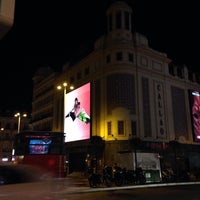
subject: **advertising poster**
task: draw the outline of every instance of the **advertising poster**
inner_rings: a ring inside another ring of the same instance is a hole
[[[191,90],[189,91],[190,95],[190,106],[192,118],[193,137],[195,142],[199,142],[200,140],[200,92],[198,91],[193,91]]]
[[[90,83],[88,83],[66,94],[65,103],[65,108],[64,129],[65,134],[66,132],[65,142],[69,142],[73,141],[89,139],[90,137],[90,121],[91,123],[90,114]]]

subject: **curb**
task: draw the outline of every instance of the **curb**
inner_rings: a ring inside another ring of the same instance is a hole
[[[124,190],[135,189],[140,188],[144,188],[161,187],[171,186],[192,185],[196,184],[194,185],[200,184],[200,182],[183,182],[179,183],[167,183],[151,184],[138,185],[128,186],[113,187],[97,188],[83,187],[79,188],[81,187],[68,188],[71,190],[69,191],[64,191],[60,193],[65,194],[84,193],[95,192],[107,191]]]

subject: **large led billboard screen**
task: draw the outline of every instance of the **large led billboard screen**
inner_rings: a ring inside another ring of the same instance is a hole
[[[74,141],[89,139],[90,137],[90,129],[91,125],[90,112],[90,83],[88,83],[66,94],[65,99],[65,108],[64,113],[65,111],[64,126],[64,132],[66,133],[65,142],[69,142]]]
[[[195,142],[200,142],[200,91],[190,90],[189,91],[190,101],[190,105],[192,120],[193,136]]]

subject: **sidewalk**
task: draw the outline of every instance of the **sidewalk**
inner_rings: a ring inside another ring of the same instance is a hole
[[[87,177],[86,177],[84,172],[73,172],[69,174],[65,177],[68,178],[68,177],[71,178],[78,179],[76,178],[83,179],[87,179]]]
[[[61,179],[61,183],[62,183],[61,187],[53,194],[56,198],[57,199],[65,199],[70,195],[85,193],[104,192],[108,192],[112,195],[114,191],[123,190],[136,190],[139,188],[150,188],[165,187],[169,187],[185,185],[194,185],[199,184],[200,186],[200,182],[189,182],[169,183],[151,183],[153,184],[148,183],[143,185],[126,185],[117,187],[114,185],[110,187],[107,187],[103,184],[99,185],[98,187],[92,188],[89,185],[89,183],[87,178],[84,173],[75,172],[70,174],[65,178]],[[53,187],[57,186],[56,185],[54,181]]]
[[[130,185],[116,186],[114,185],[110,187],[106,187],[106,186],[102,184],[98,187],[92,188],[89,185],[89,183],[87,178],[85,174],[80,172],[74,172],[70,174],[65,178],[65,186],[63,191],[61,192],[64,193],[76,193],[91,192],[110,191],[116,190],[133,189],[139,188],[156,187],[176,186],[179,185],[187,185],[200,184],[200,182],[196,181],[197,182],[185,182],[167,183],[149,183],[141,185]]]
[[[84,173],[82,172],[74,172],[72,173],[67,175],[66,179],[65,177],[66,181],[66,182],[69,188],[73,189],[77,188],[78,189],[88,189],[90,188],[89,184],[88,179]]]

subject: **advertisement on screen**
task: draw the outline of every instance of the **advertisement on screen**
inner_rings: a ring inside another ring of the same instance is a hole
[[[29,143],[29,153],[32,154],[48,154],[49,148],[50,143],[51,145],[51,140],[35,139],[31,139]]]
[[[66,133],[65,142],[69,142],[74,141],[89,139],[90,137],[90,128],[91,124],[90,113],[90,83],[88,83],[66,94],[65,103],[65,107],[64,114],[65,112],[64,125],[64,132]]]
[[[191,91],[189,91],[190,101],[190,105],[192,120],[193,136],[195,142],[200,142],[200,91],[189,90]]]

